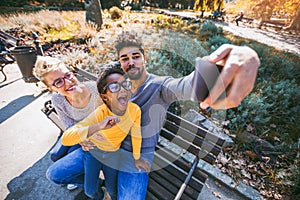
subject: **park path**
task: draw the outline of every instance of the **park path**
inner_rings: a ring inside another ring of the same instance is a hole
[[[215,21],[211,20],[218,26],[222,27],[224,31],[230,32],[237,36],[245,38],[254,40],[259,42],[276,48],[283,51],[292,53],[300,56],[300,36],[296,34],[290,34],[282,32],[277,32],[271,29],[264,29],[266,30],[246,26],[242,24],[238,26],[234,23],[223,22]],[[200,14],[193,12],[181,12],[165,10],[159,10],[159,11],[169,15],[182,17],[193,18],[195,19]]]
[[[274,30],[263,30],[251,27],[243,26],[244,25],[238,26],[236,26],[236,25],[232,23],[216,22],[216,26],[220,26],[224,29],[222,30],[228,31],[232,33],[237,36],[254,40],[259,42],[276,48],[283,51],[288,52],[299,55],[300,57],[300,36],[291,34],[275,32]]]

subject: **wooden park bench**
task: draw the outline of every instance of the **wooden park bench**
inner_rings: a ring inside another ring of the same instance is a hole
[[[5,32],[0,30],[0,72],[3,74],[4,78],[1,82],[3,82],[7,80],[7,77],[4,71],[4,67],[9,64],[11,64],[15,62],[15,59],[11,54],[9,50],[10,47],[14,47],[19,45],[18,44],[20,40],[10,35]]]
[[[197,167],[200,160],[203,160],[213,165],[224,144],[225,140],[214,134],[208,131],[206,127],[201,124],[197,125],[186,120],[170,112],[168,112],[162,129],[160,133],[160,140],[157,146],[153,163],[152,170],[149,177],[149,183],[147,191],[147,200],[160,200],[183,199],[190,200],[197,199],[209,174]],[[58,117],[50,101],[47,101],[41,111],[50,119],[62,130]],[[75,69],[75,70],[79,76],[87,79],[96,80],[95,76],[81,69]]]
[[[267,20],[265,20],[261,22],[260,27],[260,28],[263,27],[267,27],[272,28],[277,31],[281,30],[285,25],[286,24],[282,22]]]
[[[245,24],[252,25],[253,21],[255,20],[252,18],[243,17],[242,20],[243,23]]]

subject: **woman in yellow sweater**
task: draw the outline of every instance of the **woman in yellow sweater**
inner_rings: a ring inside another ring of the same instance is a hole
[[[106,187],[112,199],[116,199],[117,187],[117,170],[119,167],[120,156],[119,158],[119,150],[121,143],[130,132],[132,139],[134,163],[138,170],[142,168],[147,172],[151,171],[148,162],[140,159],[140,149],[142,140],[140,124],[141,120],[141,110],[136,104],[129,102],[131,91],[131,82],[124,78],[124,73],[121,69],[112,67],[104,67],[97,82],[97,87],[104,104],[100,106],[86,118],[65,131],[62,137],[62,144],[68,146],[76,144],[86,140],[89,140],[94,143],[97,148],[93,149],[86,153],[91,154],[101,162],[100,166],[93,168],[98,171],[102,170],[106,179]],[[97,184],[96,180],[97,176],[95,179],[95,184]]]

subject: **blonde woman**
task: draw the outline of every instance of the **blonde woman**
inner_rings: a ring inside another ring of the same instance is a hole
[[[47,56],[38,56],[33,73],[41,81],[47,86],[49,90],[53,92],[52,101],[54,107],[65,129],[69,128],[86,117],[99,106],[102,104],[97,88],[96,82],[86,82],[82,83],[77,80],[72,71],[69,70],[59,59]],[[94,168],[99,166],[99,161],[79,147],[80,145],[70,147],[66,147],[61,144],[60,140],[57,146],[51,156],[55,162],[47,170],[46,175],[49,180],[57,184],[73,184],[76,186],[84,188],[85,194],[91,198],[97,198],[101,199],[104,195],[103,191],[97,187],[101,184],[101,179],[99,179],[99,183],[96,188],[94,184],[90,184],[89,180],[99,177],[99,174],[92,174],[89,172],[96,172]],[[95,163],[88,166],[83,165],[87,158],[90,163]],[[94,169],[92,170],[86,169],[90,167]]]

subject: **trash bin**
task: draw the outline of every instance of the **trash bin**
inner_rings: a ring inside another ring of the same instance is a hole
[[[26,82],[38,82],[38,79],[34,77],[32,71],[37,58],[37,56],[35,48],[31,46],[18,46],[16,47],[12,47],[10,50],[11,54],[15,57],[16,60],[23,77],[23,80]]]

